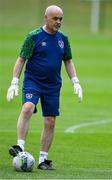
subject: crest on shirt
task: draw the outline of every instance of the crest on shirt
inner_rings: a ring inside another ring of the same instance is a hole
[[[27,92],[26,97],[27,99],[31,99],[33,95],[34,94],[28,93]]]
[[[41,46],[46,46],[47,44],[44,40],[41,44]]]
[[[58,44],[62,49],[64,46],[64,42],[61,40],[60,41],[59,39]]]

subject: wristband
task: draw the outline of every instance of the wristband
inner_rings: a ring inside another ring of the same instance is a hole
[[[79,83],[79,79],[76,77],[72,77],[71,80],[72,84]]]
[[[12,85],[14,85],[18,84],[19,80],[17,77],[13,77],[12,81],[11,82]]]

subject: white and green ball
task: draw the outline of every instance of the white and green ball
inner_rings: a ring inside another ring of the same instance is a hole
[[[16,171],[23,172],[29,172],[33,171],[35,163],[35,159],[34,158],[30,153],[26,152],[19,152],[17,156],[13,158],[13,166]]]

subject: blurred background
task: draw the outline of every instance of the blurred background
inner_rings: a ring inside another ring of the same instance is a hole
[[[0,0],[0,23],[2,30],[6,30],[6,28],[11,28],[16,26],[17,28],[30,29],[34,28],[43,24],[43,19],[44,11],[46,7],[52,4],[55,4],[59,6],[63,9],[64,13],[64,19],[63,28],[71,29],[71,27],[74,31],[80,31],[84,32],[85,31],[89,31],[91,27],[91,19],[92,9],[94,5],[92,4],[96,4],[95,5],[94,9],[100,9],[98,10],[94,10],[94,15],[96,18],[97,11],[99,11],[99,15],[98,13],[99,19],[99,30],[105,32],[111,33],[112,31],[112,1],[110,0],[68,0],[70,1],[64,0],[29,0],[17,1],[13,0],[7,1]]]

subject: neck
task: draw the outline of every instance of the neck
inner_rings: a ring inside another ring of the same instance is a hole
[[[48,33],[49,34],[55,34],[57,32],[55,32],[50,29],[45,25],[43,27],[44,31]]]

